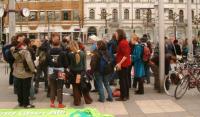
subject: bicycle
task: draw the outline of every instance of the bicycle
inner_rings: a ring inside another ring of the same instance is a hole
[[[183,97],[187,90],[193,89],[197,87],[197,89],[200,93],[200,67],[196,64],[190,64],[186,70],[187,70],[187,74],[186,72],[187,75],[186,75],[179,81],[175,90],[175,94],[174,95],[176,99],[181,99]]]
[[[164,79],[164,90],[166,94],[173,97],[174,95],[175,89],[179,81],[179,80],[183,78],[183,71],[186,65],[183,61],[182,63],[182,60],[176,60],[176,64],[174,65],[175,64],[171,64],[171,69],[168,74]]]

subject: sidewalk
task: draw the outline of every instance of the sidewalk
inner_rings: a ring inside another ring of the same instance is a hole
[[[91,93],[94,103],[90,105],[83,104],[82,106],[78,107],[74,107],[72,103],[74,99],[70,96],[64,95],[64,104],[68,107],[80,108],[84,108],[89,107],[98,109],[99,111],[103,113],[115,115],[117,117],[200,117],[200,93],[195,89],[188,92],[186,94],[182,99],[178,100],[175,99],[164,94],[160,94],[153,90],[153,84],[149,84],[151,85],[145,85],[145,94],[139,96],[134,94],[134,90],[130,88],[130,100],[125,102],[119,102],[115,101],[111,103],[109,102],[101,103],[97,102],[98,96],[97,94],[93,93]],[[1,86],[0,91],[0,108],[17,108],[17,99],[16,95],[13,94],[13,88],[9,86],[8,85],[8,77],[4,72],[4,65],[0,63],[0,79],[1,77],[0,86]],[[44,93],[44,89],[42,85],[42,83],[39,92],[39,93],[36,97],[38,98],[33,102],[36,106],[36,108],[48,108],[49,106],[49,100],[50,99],[46,98],[46,93]],[[71,92],[71,90],[68,90],[64,89],[64,92]],[[82,101],[83,103],[83,98]]]

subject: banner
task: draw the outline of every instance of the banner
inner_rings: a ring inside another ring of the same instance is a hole
[[[111,115],[107,115],[99,113],[96,109],[92,109],[88,108],[84,109],[74,109],[70,108],[72,109],[0,109],[0,117],[114,117]]]

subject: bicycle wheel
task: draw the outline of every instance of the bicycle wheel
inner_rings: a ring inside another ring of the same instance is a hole
[[[178,83],[178,80],[176,79],[179,79],[179,75],[178,72],[174,71],[171,71],[167,76],[166,78],[165,76],[164,83],[164,90],[166,94],[173,97],[175,92],[176,87]]]
[[[200,93],[200,77],[198,77],[197,81],[198,79],[197,84],[197,89]]]
[[[189,86],[189,77],[191,76],[188,75],[186,76],[184,76],[183,79],[181,79],[177,85],[176,89],[175,90],[175,94],[174,94],[176,99],[179,99],[183,97],[187,90]]]

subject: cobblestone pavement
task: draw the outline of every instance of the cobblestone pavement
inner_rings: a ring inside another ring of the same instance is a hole
[[[101,103],[97,102],[98,96],[97,94],[91,93],[93,100],[94,98],[94,103],[90,105],[82,104],[82,106],[78,107],[74,107],[72,103],[73,101],[72,97],[70,96],[64,95],[64,104],[68,107],[81,108],[90,107],[98,109],[101,112],[114,115],[117,117],[200,117],[200,96],[199,92],[195,89],[188,92],[187,93],[182,99],[178,100],[168,96],[163,93],[162,94],[158,93],[154,90],[153,89],[153,84],[149,84],[151,85],[145,85],[145,95],[143,95],[139,96],[134,94],[134,90],[130,88],[130,100],[125,102],[119,102],[115,101],[111,103],[109,102]],[[6,64],[2,63],[0,65],[0,87],[1,85],[0,92],[0,108],[17,108],[17,99],[16,95],[13,94],[13,87],[8,85],[8,76],[6,66]],[[32,102],[36,105],[36,108],[49,108],[49,100],[44,92],[43,84],[41,82],[41,86],[39,90],[39,94],[36,95],[36,100]],[[71,89],[64,89],[64,92],[68,93],[71,92]]]

